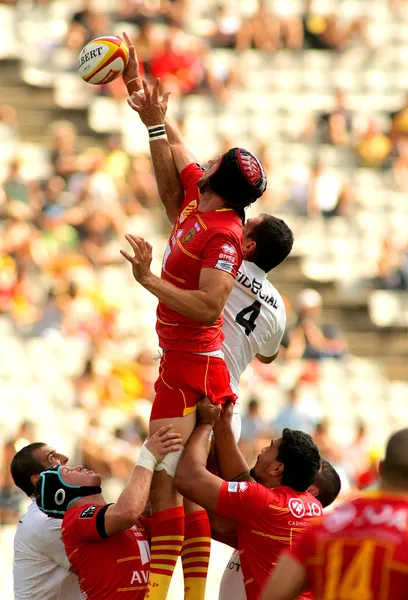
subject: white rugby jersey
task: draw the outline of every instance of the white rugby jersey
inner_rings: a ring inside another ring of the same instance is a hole
[[[14,540],[14,558],[13,562],[14,592],[15,600],[80,600],[82,597],[76,575],[68,570],[71,566],[65,552],[64,544],[61,539],[61,529],[62,519],[51,518],[41,512],[34,500],[26,513],[19,521]]]
[[[239,382],[241,375],[257,353],[267,357],[275,355],[278,351],[284,332],[286,324],[286,317],[284,303],[278,291],[267,279],[266,273],[252,262],[243,261],[238,271],[234,285],[224,310],[224,319],[223,330],[225,337],[222,349],[231,378],[231,386],[234,393],[239,394]]]

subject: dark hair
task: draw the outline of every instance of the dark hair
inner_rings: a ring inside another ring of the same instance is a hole
[[[277,460],[283,463],[284,469],[282,479],[282,484],[291,488],[299,492],[304,492],[314,482],[320,466],[321,460],[319,451],[311,436],[301,431],[285,428],[282,433],[281,441],[279,447]]]
[[[38,474],[46,468],[34,457],[35,451],[46,445],[47,444],[40,442],[36,442],[26,446],[16,453],[11,462],[10,471],[15,484],[18,487],[30,497],[34,494],[34,487],[31,480],[31,476]]]
[[[321,466],[315,479],[314,484],[318,489],[319,491],[316,497],[320,502],[324,508],[330,505],[337,497],[341,489],[341,481],[337,472],[331,464],[325,459],[321,459]]]
[[[387,444],[385,456],[382,465],[382,478],[398,487],[402,489],[408,489],[408,428],[405,428],[394,433],[390,438]]]
[[[294,239],[293,233],[289,226],[282,219],[266,214],[262,214],[262,219],[247,236],[256,242],[256,247],[249,259],[267,273],[285,260],[292,250]]]

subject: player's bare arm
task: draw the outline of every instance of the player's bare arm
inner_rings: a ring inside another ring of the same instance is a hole
[[[136,465],[128,482],[115,504],[109,506],[106,511],[105,516],[105,531],[108,536],[112,535],[117,532],[125,530],[133,526],[144,510],[148,499],[153,475],[153,467],[150,471],[146,462],[146,466]],[[147,440],[146,445],[147,450],[153,457],[154,466],[157,464],[170,452],[179,450],[182,443],[182,438],[178,433],[172,430],[172,425],[167,425],[159,430]]]
[[[257,355],[256,353],[256,357],[261,363],[266,364],[271,364],[277,357],[279,353],[278,351],[275,355],[268,357],[262,355],[258,353]]]
[[[184,290],[153,274],[150,269],[152,257],[152,248],[150,244],[141,238],[127,234],[126,239],[131,246],[134,253],[133,257],[124,250],[119,251],[131,264],[134,278],[146,289],[171,308],[181,314],[197,322],[210,325],[214,323],[223,311],[234,283],[234,278],[228,273],[216,269],[204,268],[200,271],[199,290]]]
[[[223,480],[209,472],[206,468],[209,435],[221,412],[221,406],[213,405],[207,398],[197,403],[197,411],[198,423],[187,443],[178,465],[175,478],[175,485],[177,489],[184,497],[209,511],[216,512],[219,494]]]
[[[303,566],[288,553],[284,553],[280,558],[267,584],[261,597],[261,600],[295,600],[300,595],[307,585],[307,581],[306,572]]]
[[[184,197],[184,190],[181,184],[169,144],[174,137],[172,129],[165,119],[169,94],[165,94],[160,100],[159,92],[160,80],[157,80],[152,93],[148,89],[146,83],[141,80],[139,73],[139,66],[136,51],[129,37],[123,32],[124,38],[129,49],[129,63],[123,74],[123,78],[128,90],[130,98],[128,102],[132,109],[138,113],[146,127],[162,124],[166,122],[167,130],[167,138],[155,139],[150,140],[150,147],[153,166],[158,188],[159,195],[171,224],[175,221],[180,211]],[[140,94],[137,92],[145,92]]]
[[[250,469],[236,442],[232,426],[233,410],[233,404],[228,404],[225,408],[224,412],[214,427],[214,436],[216,453],[221,476],[225,481],[254,481],[249,473]]]

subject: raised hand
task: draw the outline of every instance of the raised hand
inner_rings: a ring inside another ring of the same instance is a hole
[[[125,84],[135,79],[139,78],[139,65],[137,56],[135,48],[128,35],[123,31],[123,38],[127,45],[129,50],[129,60],[128,64],[125,69],[122,76]]]
[[[183,439],[179,433],[171,430],[174,426],[170,424],[160,428],[156,433],[149,437],[145,444],[147,448],[154,456],[159,463],[169,452],[178,451],[181,447],[183,443]]]
[[[163,124],[165,120],[170,92],[165,93],[161,99],[159,93],[160,83],[160,79],[157,79],[151,92],[150,91],[145,80],[142,81],[144,95],[134,94],[130,100],[130,97],[127,101],[130,107],[139,114],[142,121],[146,126],[146,127]]]
[[[142,238],[132,235],[126,235],[125,238],[133,249],[134,255],[132,256],[122,249],[120,252],[132,266],[132,272],[135,279],[143,285],[143,281],[151,274],[150,267],[152,259],[152,246]]]

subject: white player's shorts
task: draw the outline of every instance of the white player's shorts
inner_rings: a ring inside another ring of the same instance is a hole
[[[218,600],[231,600],[232,598],[235,600],[246,600],[246,595],[240,560],[240,556],[238,550],[234,550],[224,572],[220,585]]]

